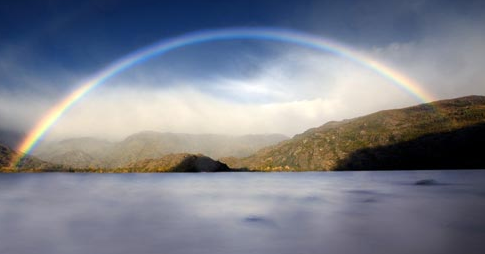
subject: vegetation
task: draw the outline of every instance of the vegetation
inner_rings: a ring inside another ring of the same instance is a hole
[[[485,123],[485,96],[471,96],[456,99],[439,101],[402,109],[380,111],[376,113],[354,119],[327,123],[319,127],[311,129],[291,139],[263,149],[251,156],[242,159],[234,158],[224,158],[220,160],[232,167],[244,167],[252,170],[273,171],[328,170],[379,169],[392,169],[392,167],[383,167],[384,160],[396,159],[396,154],[400,148],[399,144],[407,143],[410,150],[418,150],[425,156],[429,154],[435,154],[441,146],[453,146],[451,142],[436,142],[431,145],[429,138],[421,138],[430,134],[435,139],[439,139],[442,133],[459,133],[459,129],[471,127],[475,125]],[[463,146],[463,153],[450,154],[446,152],[446,156],[456,156],[453,168],[485,167],[483,160],[471,165],[465,161],[468,157],[459,158],[465,153],[474,154],[483,140],[473,138],[484,131],[483,128],[474,128],[474,135],[463,135],[460,140],[454,139],[453,142],[465,143],[470,146]],[[402,153],[401,161],[412,161],[404,165],[409,169],[422,168],[419,160],[414,160],[411,153]],[[359,159],[369,161],[369,157],[375,156],[374,152],[379,154],[379,159],[374,159],[372,163],[360,163]],[[426,168],[441,168],[446,165],[428,163]],[[356,156],[366,151],[367,157]],[[391,146],[395,149],[376,149]],[[435,160],[445,159],[438,156]]]
[[[482,123],[447,132],[429,134],[407,141],[379,147],[360,149],[352,153],[343,160],[340,160],[335,170],[368,170],[366,169],[381,170],[418,169],[431,169],[435,168],[444,169],[485,169],[485,161],[483,158],[483,151],[480,146],[485,143],[485,123]]]
[[[58,170],[62,168],[61,166],[52,164],[38,159],[34,157],[30,156],[24,156],[16,166],[12,165],[12,163],[15,158],[19,158],[19,154],[15,151],[11,149],[6,146],[0,144],[0,172],[38,172],[46,170]]]
[[[223,172],[236,171],[231,169],[225,164],[200,154],[196,155],[186,153],[174,154],[170,154],[157,159],[144,159],[131,164],[125,167],[111,168],[97,168],[93,167],[77,168],[69,167],[47,163],[33,157],[25,157],[17,168],[10,164],[10,160],[16,153],[5,146],[0,146],[1,158],[1,163],[0,172],[8,173],[17,172],[31,173],[32,172],[67,172],[90,173],[129,173],[134,172],[138,173],[173,172]]]
[[[485,168],[485,162],[481,153],[481,145],[485,143],[485,96],[470,96],[461,98],[430,103],[402,109],[380,111],[369,115],[339,122],[330,122],[316,128],[311,129],[279,144],[264,148],[252,155],[244,158],[228,157],[216,161],[200,154],[177,153],[159,156],[155,158],[139,158],[119,167],[73,167],[61,166],[45,162],[30,156],[25,157],[18,168],[12,168],[9,164],[12,157],[18,154],[5,146],[0,146],[0,166],[4,172],[97,172],[101,173],[110,172],[118,173],[133,172],[211,172],[250,170],[255,171],[296,171],[319,170],[371,170],[394,169],[446,169]],[[81,153],[78,157],[87,156]]]
[[[288,137],[276,134],[266,135],[256,135],[232,136],[209,134],[190,134],[170,133],[148,132],[141,132],[132,135],[119,142],[109,142],[105,140],[90,138],[78,138],[65,140],[40,146],[36,149],[35,154],[38,158],[52,163],[74,168],[125,168],[134,163],[140,160],[149,159],[157,159],[169,154],[178,153],[189,153],[196,154],[201,153],[214,158],[218,158],[228,156],[244,157],[252,154],[264,147],[278,143]]]

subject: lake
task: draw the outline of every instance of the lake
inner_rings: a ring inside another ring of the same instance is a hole
[[[303,253],[358,253],[381,254],[482,253],[485,248],[485,171],[458,171],[309,172],[305,173],[238,173],[158,174],[79,174],[57,173],[35,174],[0,174],[0,254],[34,253],[38,254],[101,253],[163,253],[225,254],[240,253],[296,254]],[[435,185],[414,185],[415,181],[434,178]]]

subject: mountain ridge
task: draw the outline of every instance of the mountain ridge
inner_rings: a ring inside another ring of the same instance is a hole
[[[221,158],[221,161],[227,163],[230,167],[245,168],[261,171],[273,171],[332,170],[341,169],[338,163],[359,149],[372,148],[400,143],[416,139],[427,134],[447,132],[485,122],[485,96],[467,96],[459,98],[443,100],[399,109],[384,110],[367,115],[340,121],[332,121],[306,131],[278,144],[261,149],[253,155],[241,159],[235,158]]]
[[[139,160],[159,158],[169,154],[178,153],[183,153],[202,154],[216,159],[220,157],[231,156],[248,156],[263,147],[289,138],[280,134],[260,134],[236,136],[212,134],[190,134],[148,131],[144,131],[133,134],[118,142],[111,142],[99,139],[86,137],[82,138],[62,140],[62,141],[45,145],[40,145],[34,153],[34,155],[46,161],[70,167],[79,168],[117,168],[124,167]]]
[[[273,145],[262,148],[253,154],[244,158],[224,157],[217,161],[199,153],[170,153],[151,158],[143,158],[136,154],[121,166],[105,168],[91,166],[72,168],[49,163],[39,160],[32,156],[26,156],[17,172],[28,171],[40,172],[44,171],[95,172],[214,172],[237,171],[304,171],[426,169],[454,169],[480,168],[485,170],[485,162],[482,158],[480,146],[485,142],[485,96],[468,96],[459,98],[443,100],[399,109],[384,110],[367,115],[340,121],[331,121]],[[159,135],[151,132],[144,132],[126,138],[124,141],[141,147],[138,152],[150,152],[150,146],[143,146],[144,138],[156,143],[151,137]],[[18,153],[7,147],[0,145],[0,165],[4,171],[12,172],[7,163]],[[86,139],[84,145],[89,148],[95,147],[100,152],[107,147],[115,146],[115,143]],[[94,159],[90,155],[80,150],[72,149],[69,153],[82,161]],[[181,140],[192,135],[166,134]],[[70,147],[77,142],[72,140],[66,140],[60,144]],[[59,160],[66,159],[60,156]],[[261,138],[255,135],[255,139]]]

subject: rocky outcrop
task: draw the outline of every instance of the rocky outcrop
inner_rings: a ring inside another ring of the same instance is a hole
[[[135,172],[225,172],[232,171],[227,165],[218,161],[212,159],[206,156],[200,154],[196,155],[184,153],[178,154],[170,154],[157,159],[147,159],[136,162],[131,164],[127,166],[127,170]]]

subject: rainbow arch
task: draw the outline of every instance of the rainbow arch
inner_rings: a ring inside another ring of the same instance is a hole
[[[97,73],[78,87],[70,94],[49,110],[25,137],[19,145],[17,149],[22,154],[28,154],[34,149],[38,142],[45,134],[56,122],[65,113],[81,98],[97,87],[103,84],[105,81],[129,68],[172,50],[187,46],[211,41],[243,39],[278,41],[291,43],[314,49],[333,53],[362,65],[374,71],[384,77],[392,81],[394,84],[412,95],[422,102],[429,102],[435,99],[414,81],[404,75],[360,52],[358,52],[349,47],[337,42],[317,36],[293,30],[274,28],[230,28],[226,29],[205,30],[189,33],[168,39],[164,39],[153,44],[135,51],[119,59]],[[17,165],[24,155],[22,155],[14,161],[14,165]]]

